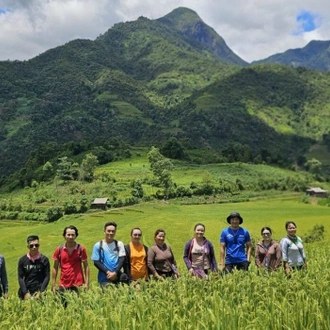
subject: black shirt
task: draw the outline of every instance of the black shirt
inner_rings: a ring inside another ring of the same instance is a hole
[[[32,294],[39,291],[41,292],[45,291],[49,282],[50,278],[50,268],[49,259],[45,256],[41,254],[41,257],[33,262],[33,261],[28,258],[27,255],[21,257],[18,263],[18,278],[21,294],[24,296],[28,292]]]

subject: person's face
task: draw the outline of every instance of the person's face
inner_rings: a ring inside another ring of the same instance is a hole
[[[74,229],[67,229],[64,237],[65,239],[68,243],[73,242],[74,242],[76,238],[76,234]]]
[[[39,250],[39,240],[34,240],[29,242],[27,247],[28,247],[30,255],[33,256],[37,254]]]
[[[115,239],[114,238],[116,233],[116,227],[112,225],[110,225],[106,227],[104,232],[105,236],[105,240],[107,241],[111,241]]]
[[[136,229],[134,229],[132,233],[131,238],[132,242],[139,243],[142,235],[142,232],[140,230]]]
[[[264,229],[262,233],[262,236],[264,241],[268,241],[271,240],[271,233],[268,229]]]
[[[294,224],[290,223],[287,228],[286,230],[287,230],[288,235],[293,236],[295,236],[296,232],[296,226]]]
[[[231,227],[236,228],[238,228],[240,224],[240,219],[237,217],[233,217],[230,219],[230,223]]]
[[[198,225],[195,230],[195,236],[196,238],[200,238],[204,236],[205,230],[205,229],[202,225]]]
[[[156,244],[161,246],[162,245],[164,244],[165,238],[165,233],[163,232],[158,233],[155,237],[155,240]]]

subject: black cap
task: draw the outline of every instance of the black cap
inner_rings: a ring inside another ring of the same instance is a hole
[[[240,215],[240,213],[236,212],[231,212],[227,218],[227,221],[230,225],[230,220],[231,218],[235,218],[235,217],[239,218],[240,222],[238,223],[241,224],[243,223],[243,219]]]

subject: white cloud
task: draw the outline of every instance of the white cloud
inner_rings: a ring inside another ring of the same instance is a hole
[[[63,44],[76,38],[95,39],[98,35],[103,33],[115,23],[122,21],[134,20],[141,16],[155,19],[165,15],[177,7],[182,6],[195,10],[204,21],[218,32],[225,40],[228,46],[241,57],[248,61],[264,58],[291,48],[304,47],[308,41],[315,39],[324,40],[330,40],[330,7],[327,0],[235,0],[231,1],[223,0],[121,0],[0,0],[0,60],[29,59],[49,49]],[[316,30],[295,35],[299,24],[296,20],[297,15],[303,11],[311,12],[320,16],[320,25]]]

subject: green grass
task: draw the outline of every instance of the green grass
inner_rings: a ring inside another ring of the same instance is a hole
[[[174,253],[178,261],[180,269],[184,272],[182,257],[184,244],[193,234],[193,226],[198,222],[204,223],[206,227],[206,235],[215,245],[217,252],[217,260],[219,255],[218,243],[220,231],[227,226],[226,217],[232,210],[238,210],[244,218],[244,225],[254,238],[258,239],[260,230],[264,226],[270,226],[273,230],[275,239],[279,239],[285,235],[284,222],[291,219],[297,223],[299,236],[305,234],[317,223],[325,224],[330,214],[330,208],[301,203],[299,198],[278,198],[270,200],[265,200],[246,203],[199,205],[182,205],[173,203],[155,202],[120,209],[77,216],[66,216],[57,222],[48,224],[31,222],[26,223],[22,222],[18,223],[7,221],[0,221],[2,235],[1,252],[6,258],[10,282],[10,292],[15,294],[17,287],[16,276],[16,265],[20,256],[27,252],[25,240],[28,235],[36,234],[40,236],[41,251],[50,258],[56,247],[63,242],[62,233],[64,227],[71,224],[76,225],[79,230],[78,242],[86,246],[90,257],[93,244],[103,237],[103,224],[108,221],[115,221],[118,225],[117,238],[125,243],[129,243],[129,233],[132,228],[138,226],[143,230],[143,242],[149,246],[153,244],[153,235],[156,229],[161,228],[165,229],[168,243],[172,245]],[[92,281],[96,280],[96,272],[95,267],[91,265]],[[326,236],[330,241],[330,232],[326,232]]]

